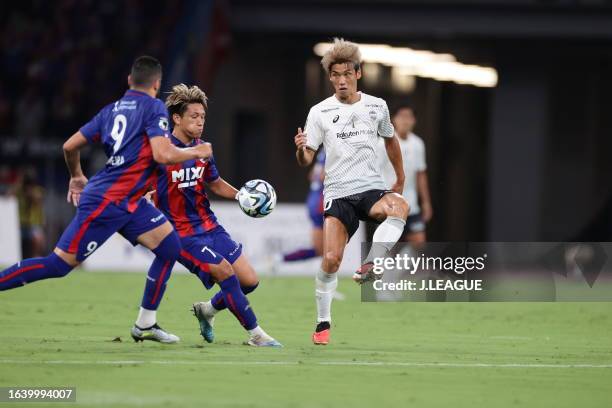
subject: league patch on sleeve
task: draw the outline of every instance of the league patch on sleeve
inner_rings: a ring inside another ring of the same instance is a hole
[[[159,125],[158,123],[159,128],[165,131],[168,131],[169,126],[168,119],[164,117],[161,117],[159,120]]]

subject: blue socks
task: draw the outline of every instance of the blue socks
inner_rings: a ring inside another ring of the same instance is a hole
[[[221,293],[228,308],[235,316],[246,330],[251,330],[258,326],[256,317],[246,297],[241,288],[236,275],[233,275],[228,278],[220,282],[219,285],[221,288]]]
[[[224,299],[222,291],[218,291],[211,299],[211,303],[214,308],[218,311],[220,311],[228,307]],[[248,286],[241,286],[242,294],[246,295],[254,291],[258,287],[259,283],[254,284],[256,285]]]
[[[0,291],[7,290],[40,280],[51,278],[58,278],[66,275],[74,268],[54,253],[52,253],[46,257],[26,259],[0,272]]]
[[[283,260],[286,262],[292,262],[304,260],[313,258],[317,256],[314,248],[309,248],[307,249],[301,249],[290,253],[283,256]]]
[[[0,291],[7,290],[43,279],[64,277],[74,268],[53,252],[48,257],[26,259],[0,272]],[[153,252],[157,255],[149,270],[141,307],[152,311],[157,309],[165,291],[167,281],[170,276],[172,268],[180,252],[180,243],[177,233],[173,232],[167,236]]]
[[[148,272],[144,293],[141,304],[142,308],[150,310],[157,310],[162,299],[166,288],[166,284],[170,276],[174,261],[162,260],[156,256]]]
[[[179,255],[181,247],[177,232],[173,232],[163,239],[161,243],[152,251],[156,256],[148,272],[144,293],[141,304],[141,307],[148,310],[157,310],[162,299],[166,288],[166,284],[171,274],[172,268]]]

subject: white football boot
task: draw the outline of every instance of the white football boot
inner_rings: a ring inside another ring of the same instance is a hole
[[[158,325],[156,324],[148,328],[144,329],[134,325],[131,330],[131,335],[135,342],[141,342],[147,340],[156,341],[161,343],[170,344],[176,343],[180,341],[179,337],[164,330]]]

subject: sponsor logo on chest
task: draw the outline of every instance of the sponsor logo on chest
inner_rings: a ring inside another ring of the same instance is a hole
[[[178,170],[172,170],[171,175],[173,183],[179,183],[177,188],[182,188],[195,186],[198,182],[204,175],[205,167],[189,167],[187,168],[182,168]]]

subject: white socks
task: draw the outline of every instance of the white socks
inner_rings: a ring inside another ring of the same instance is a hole
[[[140,307],[138,317],[135,324],[141,329],[145,329],[150,327],[156,324],[156,310],[150,310]]]
[[[248,332],[251,338],[255,338],[265,340],[271,338],[259,325],[254,328],[250,330],[248,330]]]
[[[204,303],[204,313],[207,315],[212,317],[212,316],[216,315],[219,311],[213,307],[211,302],[210,300]]]
[[[369,253],[364,262],[364,264],[373,262],[374,259],[384,257],[392,249],[395,244],[401,237],[406,223],[404,219],[396,217],[388,216],[385,221],[378,226],[374,233],[372,245]]]
[[[324,321],[331,322],[331,304],[335,290],[336,290],[338,282],[336,273],[327,273],[321,269],[317,273],[315,281],[316,283],[316,291],[315,289],[318,317],[316,322],[322,322]]]

